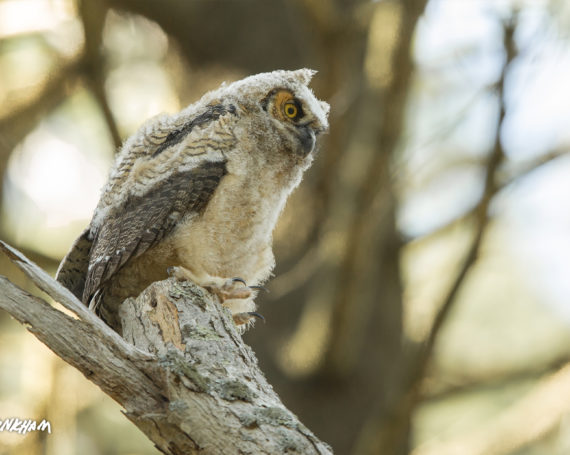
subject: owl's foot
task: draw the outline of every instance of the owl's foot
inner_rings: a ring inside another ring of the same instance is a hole
[[[255,296],[255,291],[260,290],[268,290],[262,286],[248,286],[245,280],[238,277],[227,279],[209,276],[200,277],[184,267],[178,266],[172,266],[167,269],[168,276],[175,278],[180,281],[191,281],[205,288],[217,296],[218,296],[221,302],[232,299],[247,299]]]
[[[169,267],[167,271],[169,276],[173,277],[180,281],[191,281],[205,288],[218,297],[221,303],[231,311],[235,324],[244,328],[251,326],[255,318],[264,320],[263,316],[255,312],[255,304],[253,301],[257,290],[268,290],[261,286],[248,286],[245,280],[238,277],[227,279],[209,276],[203,277],[199,277],[189,270],[183,267]]]
[[[205,284],[204,287],[219,297],[220,301],[222,302],[233,299],[247,299],[254,296],[254,288],[247,286],[246,281],[241,278],[237,277],[221,281],[223,283],[216,282]]]
[[[255,291],[260,290],[268,291],[264,286],[248,286],[245,280],[238,277],[225,280],[221,286],[217,283],[205,284],[204,287],[219,297],[222,302],[232,299],[245,299],[256,296]]]

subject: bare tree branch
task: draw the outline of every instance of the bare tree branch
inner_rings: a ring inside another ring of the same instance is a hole
[[[513,383],[530,380],[535,380],[542,376],[554,373],[570,362],[570,352],[562,352],[551,358],[547,359],[540,359],[517,367],[507,366],[503,368],[498,367],[496,370],[478,373],[472,373],[468,375],[448,375],[444,378],[426,377],[422,385],[422,401],[439,401],[461,395],[486,389],[493,389],[506,388]]]
[[[500,136],[506,112],[504,95],[506,74],[512,62],[517,55],[514,40],[514,34],[517,21],[513,18],[504,24],[504,46],[506,54],[506,58],[500,78],[496,86],[497,94],[500,104],[500,111],[496,129],[493,149],[488,159],[485,174],[485,180],[483,193],[474,211],[476,221],[474,238],[461,267],[457,275],[436,315],[429,334],[418,354],[411,377],[411,390],[417,389],[425,373],[432,356],[434,347],[441,330],[453,307],[458,293],[462,286],[468,273],[477,260],[483,237],[489,221],[489,215],[488,211],[491,201],[500,189],[497,180],[497,175],[505,156]]]
[[[0,277],[0,307],[8,312],[59,356],[77,369],[125,408],[125,415],[154,442],[161,452],[172,455],[189,454],[251,453],[262,454],[288,453],[295,454],[332,454],[331,448],[317,439],[282,403],[264,377],[250,348],[243,343],[229,313],[206,291],[191,283],[171,279],[152,284],[136,299],[126,299],[120,310],[125,340],[113,331],[56,281],[14,249],[0,241],[0,248],[40,288],[74,314],[70,316],[17,287],[4,277]]]
[[[0,119],[0,162],[4,162],[13,148],[18,143],[45,117],[46,113],[55,108],[66,96],[77,80],[78,71],[79,67],[76,61],[65,63],[55,74],[51,76],[43,87],[37,97],[24,106],[13,113],[9,116]]]
[[[511,169],[499,169],[496,176],[498,181],[495,193],[495,196],[501,192],[512,184],[558,159],[570,155],[570,148],[564,147],[544,153],[539,157],[522,163]],[[415,238],[407,239],[407,242],[424,242],[446,233],[455,227],[466,222],[477,213],[480,201],[478,203],[450,221],[419,237]]]
[[[272,300],[280,299],[300,286],[312,278],[322,261],[321,259],[324,240],[320,238],[315,246],[311,247],[290,270],[280,275],[272,280],[270,286]]]
[[[505,173],[506,175],[500,179],[501,182],[499,186],[499,190],[503,189],[515,182],[527,176],[533,172],[558,159],[570,155],[570,148],[566,147],[558,148],[548,152],[535,159],[530,160],[518,165],[515,169]]]
[[[102,54],[102,38],[103,30],[107,9],[104,2],[88,1],[83,1],[79,3],[79,11],[81,20],[83,24],[85,40],[84,63],[84,74],[88,84],[103,114],[111,137],[117,150],[123,143],[105,91],[105,87],[104,60]]]

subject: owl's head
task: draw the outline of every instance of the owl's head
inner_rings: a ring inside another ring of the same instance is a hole
[[[260,114],[258,119],[264,124],[262,129],[266,140],[272,135],[279,139],[281,147],[300,158],[307,157],[315,148],[316,137],[328,130],[328,122],[329,104],[317,99],[308,85],[313,76],[316,72],[307,68],[294,71],[281,70],[254,75],[221,88],[226,96],[235,97],[238,104],[245,107],[248,112]]]
[[[279,87],[272,89],[260,103],[262,108],[274,123],[276,128],[287,131],[289,135],[299,142],[292,147],[292,152],[306,156],[314,150],[317,135],[328,130],[328,124],[326,116],[328,109],[328,104],[318,101],[306,86],[302,86],[302,90],[293,90],[289,88]]]

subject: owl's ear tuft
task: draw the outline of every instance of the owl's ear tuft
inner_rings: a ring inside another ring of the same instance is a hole
[[[304,85],[308,85],[310,82],[312,78],[317,72],[317,71],[310,69],[304,68],[294,71],[291,72],[291,73],[294,79]]]

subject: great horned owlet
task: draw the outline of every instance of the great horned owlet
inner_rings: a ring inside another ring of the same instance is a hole
[[[217,293],[231,311],[237,323],[244,323],[255,310],[252,288],[266,282],[273,268],[272,233],[289,194],[300,182],[303,173],[312,163],[317,136],[328,129],[328,104],[317,99],[308,87],[314,71],[303,69],[295,71],[276,71],[252,76],[210,92],[178,114],[158,116],[145,123],[122,147],[88,228],[82,233],[60,265],[56,278],[87,305],[95,309],[113,329],[120,331],[119,305],[127,297],[136,296],[152,282],[167,278],[169,271],[184,279],[189,279]]]

